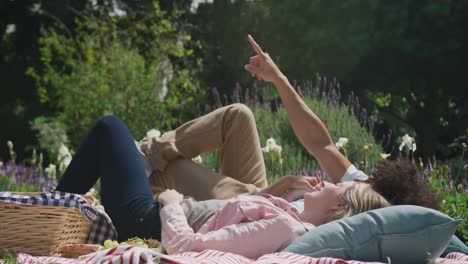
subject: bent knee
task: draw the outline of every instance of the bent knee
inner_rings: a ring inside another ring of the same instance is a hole
[[[240,103],[236,103],[231,105],[231,113],[241,118],[252,119],[253,121],[254,117],[253,113],[249,107],[244,104]]]
[[[120,126],[125,125],[121,119],[114,115],[107,115],[101,118],[96,121],[95,128],[99,129],[99,130],[103,129],[105,130],[115,128],[116,126]]]

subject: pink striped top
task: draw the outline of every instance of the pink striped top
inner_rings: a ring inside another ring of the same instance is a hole
[[[211,249],[239,254],[249,258],[255,258],[268,253],[272,253],[281,250],[291,243],[294,239],[300,236],[313,227],[313,225],[301,222],[298,217],[297,210],[283,199],[265,195],[264,197],[258,196],[239,196],[230,200],[223,208],[219,210],[195,233],[188,224],[182,208],[179,204],[173,204],[163,207],[160,212],[162,224],[162,244],[169,254],[173,254],[190,251],[200,252],[206,249]]]

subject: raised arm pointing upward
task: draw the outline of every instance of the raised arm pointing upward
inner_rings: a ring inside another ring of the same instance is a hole
[[[321,167],[333,182],[339,182],[347,169],[351,164],[347,158],[337,149],[326,127],[322,122],[304,102],[302,98],[297,93],[289,82],[287,78],[279,69],[268,54],[264,52],[261,48],[249,34],[248,39],[256,53],[256,55],[250,58],[250,63],[245,65],[245,69],[258,79],[273,83],[280,95],[281,99],[286,111],[291,125],[297,137],[310,154],[314,156],[318,161]]]

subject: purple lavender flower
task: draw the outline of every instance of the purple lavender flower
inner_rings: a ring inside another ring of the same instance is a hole
[[[233,101],[237,103],[241,102],[240,96],[242,93],[242,88],[239,83],[236,83],[235,88],[233,94]]]
[[[7,177],[11,183],[18,187],[27,187],[27,189],[34,189],[34,191],[50,191],[52,185],[48,179],[46,179],[44,175],[40,175],[38,165],[34,165],[28,166],[24,162],[16,163],[9,161],[4,163],[0,172],[0,177]],[[5,188],[9,188],[6,185]]]
[[[222,106],[222,103],[218,89],[215,87],[213,88],[212,89],[212,93],[215,99],[216,105],[218,108]]]
[[[428,158],[427,168],[429,171],[433,171],[434,169],[430,158]]]

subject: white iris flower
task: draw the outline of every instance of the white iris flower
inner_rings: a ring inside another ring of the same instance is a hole
[[[399,147],[399,150],[402,151],[404,147],[409,148],[407,149],[415,153],[416,147],[415,139],[407,134],[406,134],[402,137],[402,141]]]
[[[273,138],[268,138],[266,142],[266,146],[261,150],[265,153],[267,153],[271,151],[278,152],[276,153],[281,153],[282,151],[282,147],[279,145],[277,145],[276,140]]]
[[[63,144],[61,144],[57,158],[57,159],[59,163],[59,170],[62,172],[64,172],[71,162],[72,158],[72,156],[69,149]]]
[[[349,141],[349,139],[345,137],[340,137],[338,141],[338,142],[335,143],[336,147],[339,149],[346,148],[347,145]]]

